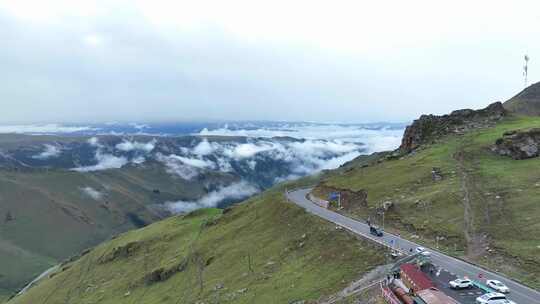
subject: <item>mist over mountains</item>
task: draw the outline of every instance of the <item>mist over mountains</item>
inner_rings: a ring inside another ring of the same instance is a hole
[[[330,124],[263,122],[230,122],[223,123],[138,124],[62,125],[57,124],[17,126],[0,126],[0,130],[24,135],[5,135],[0,146],[0,166],[7,168],[32,169],[57,169],[85,173],[133,167],[143,169],[148,166],[161,166],[170,176],[173,183],[175,179],[195,182],[204,180],[208,174],[218,174],[230,177],[206,182],[207,195],[196,199],[185,197],[161,202],[163,207],[172,212],[184,212],[203,207],[213,207],[244,198],[282,181],[298,178],[327,169],[333,169],[363,154],[392,149],[398,146],[403,132],[403,124]],[[106,191],[91,188],[81,185],[81,190],[87,195],[95,198],[104,197]]]

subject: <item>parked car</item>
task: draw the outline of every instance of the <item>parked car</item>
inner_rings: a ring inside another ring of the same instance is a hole
[[[510,289],[503,283],[497,280],[488,280],[487,279],[486,284],[489,288],[493,289],[498,292],[505,293],[509,293],[510,291]]]
[[[403,253],[399,252],[401,251],[393,250],[391,253],[391,257],[395,259],[399,258],[403,256]]]
[[[463,289],[472,287],[473,285],[472,281],[468,279],[459,279],[459,278],[449,282],[450,287],[454,289]]]
[[[424,256],[430,256],[431,254],[430,252],[425,249],[427,248],[421,247],[416,247],[415,252],[420,254]]]
[[[495,292],[493,293],[488,293],[476,298],[476,303],[479,304],[516,304],[515,302],[508,300],[504,294]]]
[[[383,233],[381,229],[375,226],[370,226],[370,234],[374,235],[378,237],[382,237],[383,235]]]

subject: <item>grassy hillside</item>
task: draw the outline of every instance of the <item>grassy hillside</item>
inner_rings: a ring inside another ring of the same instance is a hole
[[[492,128],[475,130],[460,136],[456,135],[446,137],[413,153],[397,159],[373,162],[367,167],[349,165],[347,170],[339,170],[329,174],[315,191],[320,197],[327,197],[327,193],[331,188],[358,190],[366,190],[368,195],[368,207],[358,206],[343,211],[350,215],[361,218],[369,217],[380,222],[383,218],[375,212],[382,202],[390,201],[394,204],[385,214],[385,225],[388,230],[398,231],[407,236],[419,235],[422,242],[434,246],[438,243],[442,250],[482,264],[494,270],[506,273],[536,288],[540,288],[540,280],[537,275],[540,271],[540,169],[540,158],[517,160],[493,154],[489,148],[506,131],[540,126],[540,117],[519,117],[511,116]],[[434,167],[441,168],[443,180],[433,181],[431,172]]]
[[[96,303],[289,303],[299,300],[314,300],[342,289],[351,281],[384,262],[384,252],[373,245],[357,240],[349,234],[287,202],[283,194],[283,188],[279,187],[251,199],[224,212],[217,209],[205,209],[183,216],[176,216],[138,230],[131,231],[98,246],[75,262],[66,263],[60,271],[31,289],[25,294],[11,300],[9,304]]]
[[[52,265],[88,247],[93,246],[117,233],[142,226],[160,219],[160,214],[152,206],[167,200],[182,199],[194,199],[206,193],[202,183],[185,181],[180,179],[171,182],[171,177],[162,167],[149,163],[141,167],[129,166],[121,169],[84,173],[60,170],[31,169],[22,171],[16,170],[0,170],[0,294],[10,293],[21,287],[31,279]],[[100,198],[93,198],[83,191],[86,186],[101,192]],[[218,178],[228,178],[208,176],[207,179]]]
[[[512,98],[504,103],[505,108],[512,112],[517,113],[524,115],[540,115],[540,82],[538,82],[529,86]]]

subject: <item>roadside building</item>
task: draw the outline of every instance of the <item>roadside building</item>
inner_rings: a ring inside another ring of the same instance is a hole
[[[416,265],[407,263],[400,266],[400,277],[402,281],[413,293],[417,293],[419,291],[435,287],[433,283],[428,276],[423,273]]]
[[[421,290],[416,293],[417,297],[422,300],[425,304],[459,304],[458,302],[453,299],[442,292],[435,288],[431,288],[427,289]]]

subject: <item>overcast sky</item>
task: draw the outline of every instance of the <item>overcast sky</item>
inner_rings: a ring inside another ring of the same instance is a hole
[[[130,0],[126,1],[22,0],[0,0],[0,101],[3,123],[142,121],[200,120],[208,119],[249,120],[339,121],[344,122],[408,121],[423,113],[444,113],[462,107],[482,107],[493,101],[506,100],[523,88],[522,66],[524,53],[530,54],[530,81],[540,81],[540,1],[391,1],[237,0],[217,1],[195,0],[190,1]]]

